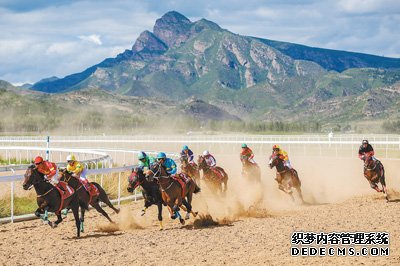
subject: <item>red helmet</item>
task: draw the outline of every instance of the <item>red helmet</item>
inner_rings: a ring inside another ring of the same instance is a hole
[[[37,164],[42,163],[43,162],[43,158],[41,156],[37,156],[34,160],[34,163]]]
[[[274,144],[273,148],[272,146],[273,150],[280,150],[280,146],[276,144],[275,146]]]

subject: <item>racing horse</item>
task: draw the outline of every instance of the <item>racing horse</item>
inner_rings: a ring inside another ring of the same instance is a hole
[[[43,220],[53,228],[62,222],[61,211],[62,209],[67,208],[71,209],[74,215],[77,232],[77,237],[80,237],[79,205],[79,200],[77,194],[73,192],[69,197],[63,199],[62,193],[67,193],[62,191],[54,186],[45,178],[43,174],[39,172],[35,165],[30,165],[27,169],[24,175],[23,190],[29,190],[33,186],[37,194],[37,203],[39,207],[35,212],[35,214],[38,218],[42,214],[44,214]],[[48,212],[53,212],[57,215],[57,219],[54,223],[48,220]]]
[[[188,175],[193,178],[198,186],[200,183],[200,172],[197,165],[194,161],[190,162],[188,160],[187,156],[181,156],[180,159],[181,164],[181,168],[182,172]]]
[[[182,225],[185,224],[185,220],[181,216],[179,212],[179,207],[185,206],[187,212],[185,219],[189,219],[190,213],[195,217],[197,216],[197,212],[193,212],[191,204],[192,200],[193,194],[200,192],[200,189],[194,181],[194,180],[189,177],[187,182],[182,186],[178,180],[179,177],[169,176],[164,167],[159,163],[154,163],[146,173],[146,177],[150,179],[156,179],[161,191],[162,198],[166,205],[170,213],[170,217],[175,220],[178,216]]]
[[[110,201],[105,191],[98,183],[94,182],[90,182],[90,184],[96,187],[99,193],[95,195],[91,195],[84,187],[82,183],[79,178],[74,175],[66,169],[63,169],[60,173],[60,181],[64,181],[73,188],[78,196],[79,200],[79,204],[81,208],[80,227],[81,232],[84,232],[84,221],[85,211],[89,209],[89,204],[105,217],[112,223],[114,223],[109,216],[102,208],[99,203],[103,202],[117,213],[119,213],[119,209],[115,208]]]
[[[383,192],[387,201],[389,201],[386,184],[385,179],[385,172],[383,164],[378,160],[373,160],[371,156],[365,156],[364,159],[364,176],[368,181],[370,184],[371,188],[376,190],[378,192]],[[379,183],[381,183],[383,189],[379,189],[378,184]]]
[[[128,185],[127,190],[132,193],[138,186],[142,186],[142,193],[144,200],[144,206],[141,215],[143,216],[146,212],[147,208],[153,205],[157,205],[158,209],[158,218],[160,226],[160,230],[163,230],[162,215],[162,207],[164,203],[162,198],[160,189],[158,183],[154,181],[148,181],[146,178],[142,167],[137,167],[133,169],[131,174],[128,179]]]
[[[208,186],[214,193],[218,193],[219,192],[223,194],[227,191],[227,188],[228,176],[224,170],[220,167],[214,167],[214,169],[210,168],[207,164],[205,158],[201,155],[199,155],[198,160],[198,164],[199,170],[203,170],[203,178]]]
[[[241,155],[242,169],[242,175],[245,179],[249,180],[253,180],[259,182],[261,181],[261,172],[260,168],[257,163],[253,162],[255,163],[249,161],[249,157],[244,155]]]
[[[274,166],[276,169],[276,176],[275,180],[278,182],[279,186],[278,188],[291,196],[292,200],[295,201],[292,188],[296,189],[301,200],[304,204],[304,200],[302,195],[301,186],[301,182],[298,175],[297,171],[294,169],[288,169],[284,164],[283,160],[276,154],[271,154],[269,162],[269,167],[272,169]]]

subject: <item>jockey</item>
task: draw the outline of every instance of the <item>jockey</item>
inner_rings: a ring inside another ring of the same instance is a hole
[[[256,164],[255,160],[254,159],[254,154],[252,150],[246,145],[248,144],[242,144],[242,150],[240,154],[240,160],[243,161],[245,156],[250,163],[255,164]]]
[[[182,156],[180,157],[187,158],[188,160],[188,162],[193,162],[194,157],[193,153],[191,149],[189,149],[187,145],[184,145],[180,154]]]
[[[292,169],[292,168],[287,152],[281,149],[279,145],[274,145],[273,148],[273,154],[274,154],[278,155],[281,160],[283,160],[284,164],[288,169]]]
[[[373,147],[369,144],[368,140],[364,140],[363,139],[362,144],[359,148],[358,156],[361,160],[365,161],[365,157],[367,156],[371,157],[375,162],[376,158],[374,156],[374,151]]]
[[[208,150],[206,150],[203,152],[203,156],[207,165],[211,168],[212,168],[216,166],[216,160],[213,155],[210,154]]]
[[[172,175],[176,174],[177,170],[177,166],[175,162],[175,161],[170,158],[167,158],[165,153],[164,152],[160,152],[157,156],[157,162],[163,166],[168,174],[168,175]]]
[[[75,177],[79,178],[87,191],[90,192],[91,190],[91,188],[89,182],[86,177],[87,171],[82,164],[78,161],[76,159],[74,155],[68,155],[66,159],[67,161],[67,171],[72,172]]]
[[[57,166],[54,162],[44,161],[42,157],[41,156],[37,156],[34,160],[34,164],[35,164],[37,169],[40,173],[44,174],[46,179],[53,182],[54,184],[58,184],[59,181],[58,176],[58,171]]]
[[[149,168],[151,164],[153,164],[155,162],[155,158],[147,155],[145,152],[141,151],[142,152],[139,152],[137,156],[139,161],[139,167],[144,171]]]

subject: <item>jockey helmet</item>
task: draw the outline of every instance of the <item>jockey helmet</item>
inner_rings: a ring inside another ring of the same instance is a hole
[[[43,162],[43,158],[41,156],[37,156],[34,160],[35,165],[36,164],[39,164]]]
[[[140,153],[139,151],[137,158],[138,156],[138,160],[141,160],[146,158],[147,157],[146,153],[141,151]]]
[[[188,150],[189,149],[187,145],[184,145],[183,148],[183,150]]]
[[[163,152],[159,152],[157,156],[157,159],[166,159],[166,154]]]
[[[368,140],[364,140],[363,139],[362,144],[369,144]]]
[[[244,145],[243,143],[241,147],[243,148],[247,148],[247,144],[244,143]]]
[[[210,154],[208,150],[206,150],[203,152],[203,156],[208,156]]]
[[[68,163],[68,161],[75,161],[76,159],[74,155],[68,155],[66,159]]]
[[[279,145],[275,145],[271,148],[273,148],[273,150],[280,150],[280,146]]]

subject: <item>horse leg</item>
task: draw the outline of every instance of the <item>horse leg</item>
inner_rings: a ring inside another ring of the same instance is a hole
[[[79,203],[80,205],[81,216],[79,220],[80,222],[80,232],[84,233],[84,220],[85,212],[87,207],[87,203],[86,205],[85,203],[80,201]]]
[[[141,216],[144,216],[146,212],[146,211],[148,208],[148,207],[152,205],[149,201],[145,200],[145,202],[144,206],[141,211]]]
[[[183,226],[185,223],[185,221],[181,216],[179,212],[179,208],[182,204],[182,200],[181,196],[178,196],[175,201],[175,205],[173,206],[173,210],[177,218],[178,216],[179,218],[180,222]],[[179,192],[180,194],[180,191]]]
[[[382,186],[382,190],[384,194],[387,201],[389,201],[389,197],[388,196],[386,184],[385,179],[385,173],[383,165],[381,168],[380,175],[381,173],[380,178],[380,182]]]
[[[377,184],[371,181],[369,181],[370,183],[370,187],[380,193],[381,192],[383,191],[381,190],[380,190]]]
[[[302,193],[301,187],[296,187],[296,189],[301,200],[302,204],[304,204],[304,201]]]
[[[117,214],[121,211],[113,206],[113,205],[110,201],[105,191],[100,185],[96,184],[96,186],[99,190],[100,192],[99,199],[103,202],[109,207],[114,210]]]
[[[80,235],[80,227],[79,210],[79,203],[77,199],[76,202],[73,202],[71,208],[74,216],[77,232],[77,236],[79,239]]]
[[[185,205],[187,208],[187,210],[185,218],[187,221],[190,217],[190,213],[192,213],[192,204],[191,206],[192,198],[192,192],[189,192],[186,197],[187,197],[187,206]],[[183,202],[186,202],[186,200],[183,200]]]
[[[90,204],[100,213],[110,221],[108,222],[114,223],[109,216],[100,206],[98,202],[99,201],[95,201],[95,203]]]
[[[55,215],[57,215],[57,220],[53,223],[55,224],[52,224],[53,229],[54,228],[58,226],[57,225],[63,221],[61,214],[61,212]]]
[[[157,204],[158,210],[158,221],[159,219],[160,230],[163,230],[162,213],[162,202],[158,202]]]

